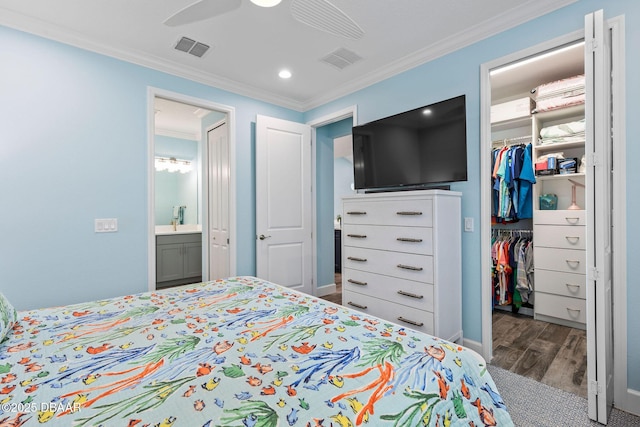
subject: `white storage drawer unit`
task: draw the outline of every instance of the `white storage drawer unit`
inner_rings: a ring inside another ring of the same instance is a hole
[[[551,210],[547,211],[536,211],[534,217],[534,237],[535,295],[534,314],[537,319],[583,329],[586,328],[586,241],[585,212],[581,210]]]
[[[408,328],[414,329],[452,341],[462,340],[461,291],[461,232],[460,193],[440,190],[421,190],[390,193],[381,193],[351,196],[343,199],[342,231],[343,305],[377,316]]]

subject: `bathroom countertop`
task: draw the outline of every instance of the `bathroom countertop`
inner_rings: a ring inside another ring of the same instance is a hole
[[[186,224],[182,225],[178,225],[175,232],[172,225],[155,225],[155,234],[158,235],[186,234],[201,233],[202,231],[202,226],[199,224]]]

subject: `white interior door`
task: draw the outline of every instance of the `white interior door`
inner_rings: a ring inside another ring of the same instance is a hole
[[[587,96],[585,114],[587,124],[585,150],[587,161],[586,190],[587,234],[587,288],[591,295],[587,298],[588,384],[589,417],[601,423],[606,424],[613,400],[613,352],[612,311],[612,264],[611,199],[612,195],[611,182],[612,161],[611,122],[611,78],[609,29],[605,24],[602,10],[585,16],[585,73],[587,89]]]
[[[258,277],[311,294],[313,293],[312,280],[312,247],[311,128],[307,125],[258,115],[256,124],[256,264]]]
[[[209,161],[209,234],[210,241],[209,254],[209,281],[229,276],[229,180],[230,175],[229,156],[228,124],[225,122],[208,131],[207,138]]]

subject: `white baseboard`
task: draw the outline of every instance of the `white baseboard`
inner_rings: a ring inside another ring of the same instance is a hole
[[[331,284],[320,286],[316,288],[316,296],[321,297],[332,294],[336,292],[336,284],[334,283],[332,284]]]
[[[463,339],[463,346],[475,351],[476,352],[480,355],[482,355],[482,344],[479,342],[473,340],[467,339]],[[489,361],[486,362],[489,363]]]
[[[614,407],[621,410],[632,414],[640,417],[640,391],[635,390],[631,389],[627,389],[627,394],[621,399],[616,398],[614,402]]]

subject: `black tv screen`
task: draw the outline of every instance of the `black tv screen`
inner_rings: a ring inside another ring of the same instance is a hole
[[[361,125],[353,127],[354,185],[356,189],[405,189],[426,187],[430,185],[467,180],[466,135],[466,116],[465,95],[457,97]]]

